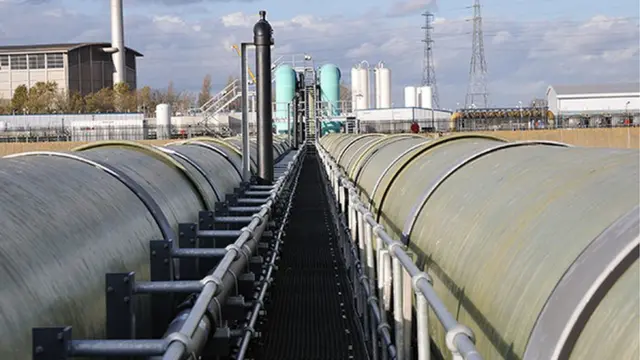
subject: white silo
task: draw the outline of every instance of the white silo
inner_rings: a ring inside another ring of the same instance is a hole
[[[384,67],[384,64],[381,62],[378,67],[377,72],[378,77],[376,94],[378,94],[379,103],[377,104],[377,108],[391,108],[391,72],[389,68]]]
[[[357,107],[359,110],[368,109],[370,108],[369,103],[370,105],[369,76],[369,67],[360,66],[357,70],[358,71],[359,89],[359,95],[357,99],[358,105]]]
[[[431,109],[432,107],[432,88],[429,86],[424,86],[420,88],[420,107],[422,108],[426,108]]]
[[[417,105],[417,91],[416,87],[412,86],[408,86],[404,88],[405,107],[416,107]]]
[[[358,97],[357,96],[360,92],[360,87],[359,72],[357,67],[352,67],[351,72],[351,91],[352,109],[354,110],[358,110],[358,100],[357,102]]]
[[[112,53],[113,69],[113,81],[114,85],[121,82],[126,82],[125,55],[124,35],[123,14],[123,0],[111,0],[111,28],[112,42],[110,52]]]
[[[157,139],[170,139],[171,135],[171,108],[170,104],[158,104],[156,107],[156,127]]]

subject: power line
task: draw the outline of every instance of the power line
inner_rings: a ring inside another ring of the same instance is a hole
[[[422,40],[424,44],[423,63],[422,85],[431,87],[432,93],[432,108],[439,108],[439,98],[438,94],[433,53],[433,45],[434,41],[432,37],[433,21],[434,16],[432,12],[427,11],[422,14],[425,18],[425,24],[422,28],[424,31],[424,39]]]
[[[478,105],[482,108],[489,108],[487,85],[486,81],[487,71],[487,66],[484,51],[484,43],[482,25],[482,18],[480,8],[480,0],[474,0],[473,32],[472,39],[472,50],[469,73],[469,82],[465,102],[465,107]]]

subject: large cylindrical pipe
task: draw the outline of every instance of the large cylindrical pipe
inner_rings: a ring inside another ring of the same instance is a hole
[[[638,320],[640,300],[638,281],[639,190],[636,182],[640,174],[640,153],[636,150],[603,149],[570,147],[548,142],[507,142],[497,138],[475,135],[464,135],[417,143],[406,140],[394,142],[402,145],[393,152],[381,150],[375,160],[363,163],[356,180],[364,198],[373,198],[372,209],[378,221],[397,239],[404,239],[418,256],[418,261],[434,279],[434,289],[450,310],[457,312],[457,320],[473,330],[479,352],[487,359],[577,359],[601,354],[606,358],[635,358],[639,351]],[[334,158],[358,137],[329,135],[320,141]],[[445,334],[440,326],[432,326],[430,335],[446,354]],[[430,313],[431,324],[439,321]]]
[[[254,27],[254,42],[256,49],[256,62],[257,82],[256,87],[257,91],[258,103],[257,122],[258,120],[258,178],[267,183],[272,183],[274,179],[272,144],[273,140],[272,127],[273,120],[272,116],[271,75],[271,45],[274,44],[272,35],[273,31],[271,26],[266,20],[266,11],[260,11],[260,18]]]
[[[135,271],[137,280],[148,280],[149,258],[149,241],[175,236],[179,222],[197,222],[198,211],[210,208],[222,197],[237,187],[241,178],[241,160],[239,152],[225,141],[214,139],[195,139],[159,149],[125,142],[107,142],[84,146],[71,153],[46,153],[16,154],[0,160],[0,185],[5,191],[0,192],[0,254],[3,269],[0,273],[0,311],[0,359],[19,360],[31,358],[31,329],[35,327],[69,325],[73,327],[75,338],[104,337],[105,314],[104,277],[106,273]],[[137,322],[141,325],[149,315],[142,309]],[[283,152],[279,141],[277,153]],[[144,302],[144,297],[136,297],[137,301]]]
[[[114,66],[113,75],[113,84],[116,84],[126,82],[126,72],[125,65],[126,51],[124,43],[123,7],[123,0],[111,0],[111,38],[112,46],[116,51],[112,52],[112,57]]]

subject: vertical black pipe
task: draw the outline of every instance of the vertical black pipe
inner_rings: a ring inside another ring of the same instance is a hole
[[[254,43],[256,47],[256,62],[257,82],[256,86],[257,96],[257,123],[258,127],[257,136],[258,154],[257,158],[258,166],[258,178],[265,183],[271,183],[274,181],[273,154],[272,114],[271,67],[271,50],[270,46],[274,43],[272,35],[273,31],[271,26],[266,20],[266,11],[259,11],[260,18],[254,27]]]
[[[299,145],[298,127],[298,123],[299,117],[298,119],[299,107],[299,93],[296,93],[293,100],[293,107],[292,116],[293,128],[292,135],[293,139],[293,143],[292,148],[294,149],[298,149]]]

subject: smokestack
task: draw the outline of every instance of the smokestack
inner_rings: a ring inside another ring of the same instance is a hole
[[[113,79],[114,85],[121,82],[126,82],[125,55],[124,37],[123,14],[123,0],[111,0],[111,23],[112,47],[113,51],[112,56],[114,66]]]

